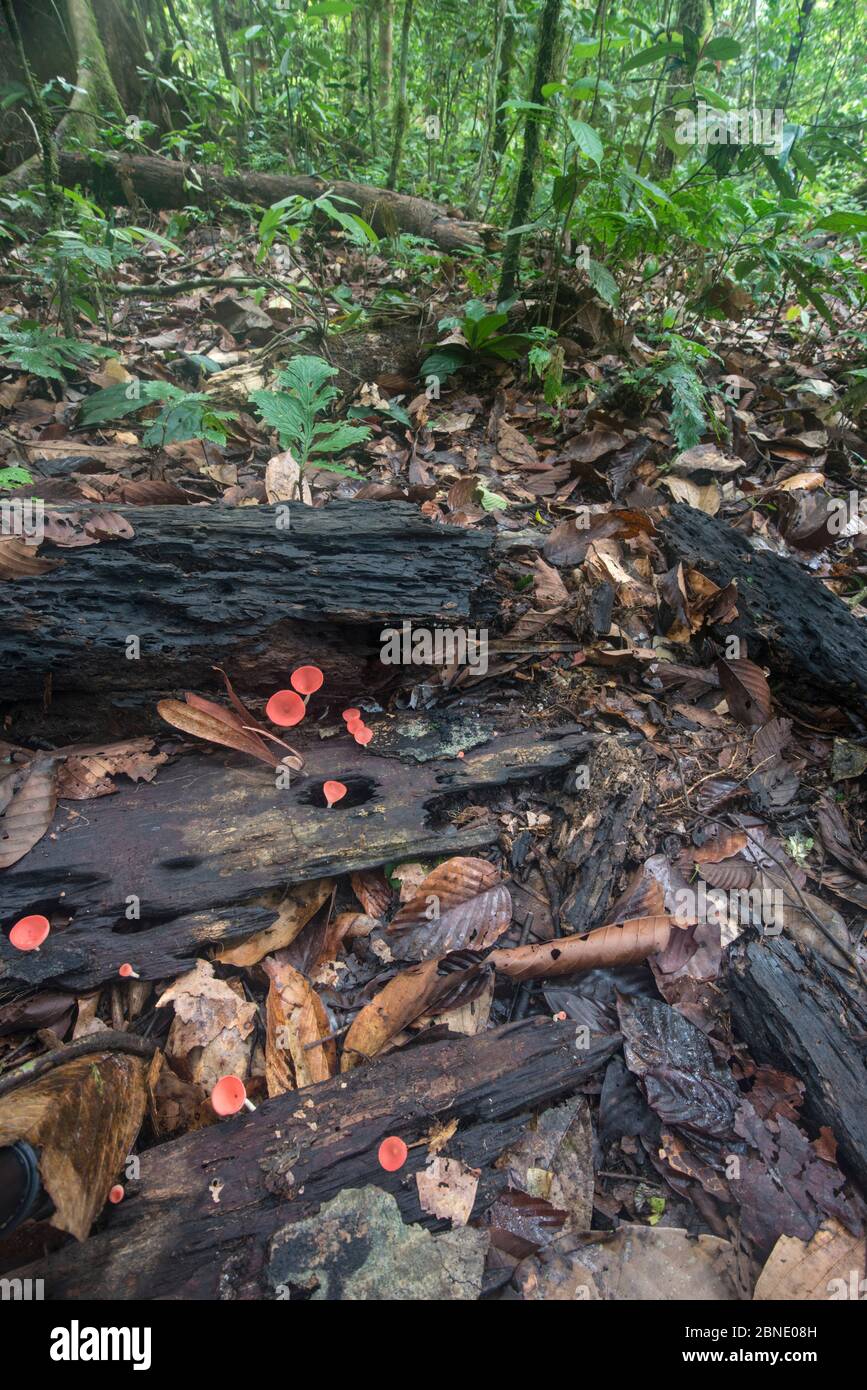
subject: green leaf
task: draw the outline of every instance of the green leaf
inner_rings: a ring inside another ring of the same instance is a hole
[[[741,45],[735,40],[728,36],[720,36],[711,40],[702,50],[701,58],[713,61],[725,61],[734,59],[740,56],[742,51]]]
[[[639,51],[626,61],[623,68],[624,72],[655,62],[660,58],[665,58],[682,55],[682,47],[671,42],[662,41]]]
[[[613,277],[605,266],[592,259],[588,259],[587,273],[590,283],[603,300],[610,305],[616,304],[619,297],[618,287]]]
[[[589,125],[582,121],[569,117],[567,123],[573,139],[580,150],[599,167],[603,154],[603,145],[596,131]]]
[[[848,210],[839,210],[825,216],[815,224],[817,230],[826,230],[831,232],[844,234],[850,232],[854,233],[867,232],[867,214],[860,212]]]

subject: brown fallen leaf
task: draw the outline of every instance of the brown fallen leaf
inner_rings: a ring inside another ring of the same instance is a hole
[[[175,1133],[192,1131],[217,1123],[218,1117],[209,1102],[208,1094],[203,1086],[182,1080],[173,1070],[161,1051],[157,1051],[152,1059],[147,1081],[150,1120],[156,1135],[161,1138]]]
[[[273,953],[291,944],[333,891],[334,884],[332,879],[317,879],[294,886],[285,893],[280,893],[279,900],[273,898],[257,899],[255,905],[273,906],[278,918],[269,926],[247,938],[236,946],[219,953],[219,963],[237,966],[251,966]]]
[[[67,799],[88,799],[112,794],[118,790],[113,778],[122,774],[136,782],[142,780],[149,782],[155,777],[157,768],[168,760],[169,753],[154,751],[154,738],[144,737],[108,745],[100,749],[83,748],[80,755],[67,755],[59,768],[57,786],[57,797]]]
[[[637,963],[667,948],[672,928],[677,925],[671,916],[662,915],[628,920],[621,924],[599,928],[589,933],[559,938],[551,942],[495,950],[488,955],[487,962],[495,966],[498,974],[516,980],[544,978],[607,966],[617,966]]]
[[[205,703],[201,697],[195,696],[196,705],[172,699],[160,700],[157,705],[157,710],[161,717],[174,728],[196,737],[241,751],[274,767],[279,765],[280,759],[255,734],[238,727],[233,721],[235,717],[231,711],[224,711],[225,718],[220,718],[211,710],[204,710],[198,706]]]
[[[57,796],[57,766],[55,757],[34,758],[11,798],[0,821],[0,869],[5,869],[18,862],[42,837],[50,825],[56,808]]]
[[[484,988],[491,974],[489,965],[469,952],[456,952],[439,959],[428,960],[403,970],[384,986],[356,1017],[346,1036],[341,1061],[341,1071],[345,1072],[376,1055],[387,1043],[421,1015],[436,1008],[438,1012],[464,1004]]]
[[[279,1095],[289,1090],[300,1089],[330,1078],[337,1072],[336,1046],[333,1039],[327,1040],[330,1028],[325,1008],[319,996],[301,973],[271,957],[263,963],[270,982],[266,1005],[265,1077],[269,1097]],[[308,1047],[310,1043],[322,1043],[318,1046]]]
[[[782,872],[765,868],[755,880],[755,886],[761,893],[762,918],[766,926],[784,930],[794,940],[808,947],[838,969],[853,973],[852,945],[848,930],[842,915],[822,899],[802,888],[797,889],[787,881]]]
[[[772,698],[769,685],[763,671],[754,663],[746,659],[717,660],[717,672],[730,712],[738,722],[748,727],[766,723],[771,718]]]
[[[420,960],[443,955],[455,950],[481,950],[491,945],[510,925],[512,914],[511,897],[496,868],[486,860],[467,856],[457,856],[440,865],[424,878],[413,897],[398,910],[388,927],[388,940],[393,954],[400,959]]]
[[[450,1219],[453,1227],[464,1226],[469,1221],[475,1201],[481,1169],[472,1169],[456,1159],[437,1156],[432,1159],[424,1170],[415,1174],[420,1205],[424,1211],[441,1219]]]
[[[166,1054],[182,1079],[198,1083],[209,1091],[221,1076],[231,1074],[244,1078],[248,1072],[253,1030],[258,1011],[255,1004],[249,1003],[231,987],[230,983],[215,977],[212,962],[198,960],[194,969],[178,979],[161,995],[156,1006],[174,1005],[174,1017],[167,1041]]]
[[[45,1075],[18,1088],[0,1100],[0,1147],[25,1139],[38,1151],[40,1177],[55,1206],[49,1224],[85,1241],[95,1218],[107,1203],[108,1193],[137,1137],[147,1104],[145,1077],[147,1068],[145,1059],[118,1052],[96,1053],[59,1065]]]
[[[46,559],[38,555],[38,547],[28,543],[24,540],[16,537],[0,538],[0,579],[15,580],[42,575],[56,568],[60,562]]]
[[[863,1235],[853,1236],[835,1219],[827,1218],[808,1242],[785,1235],[780,1236],[760,1274],[753,1293],[753,1301],[820,1301],[849,1299],[862,1300],[867,1286],[863,1283],[867,1261],[867,1244]]]

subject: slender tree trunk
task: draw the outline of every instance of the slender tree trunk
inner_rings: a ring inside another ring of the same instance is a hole
[[[498,98],[497,79],[503,42],[507,0],[493,0],[493,42],[483,135],[476,171],[468,200],[467,210],[469,217],[475,217],[480,191],[485,174],[495,129]]]
[[[386,187],[393,190],[396,186],[402,155],[404,141],[409,119],[407,95],[408,61],[410,32],[413,14],[414,0],[404,0],[399,57],[399,81],[398,94],[395,106],[392,157]]]
[[[674,162],[674,153],[663,137],[662,130],[674,130],[672,108],[679,93],[684,88],[683,65],[679,64],[669,79],[661,125],[653,166],[654,178],[664,177],[671,173]],[[684,27],[689,27],[698,37],[700,44],[708,30],[710,18],[707,0],[680,0],[675,28],[682,34]]]
[[[43,181],[46,203],[46,223],[51,230],[56,230],[62,225],[62,212],[57,153],[53,138],[52,122],[47,105],[35,81],[24,46],[13,5],[12,0],[2,0],[2,10],[26,87],[32,122],[40,149]],[[74,337],[75,327],[66,269],[61,266],[58,276],[58,289],[61,317],[64,333],[69,338]]]
[[[492,148],[498,159],[505,150],[507,132],[506,113],[502,108],[503,103],[508,99],[511,75],[516,39],[516,24],[514,18],[506,13],[503,24],[496,85],[496,105]]]
[[[235,77],[230,56],[226,35],[220,10],[219,0],[209,0],[209,7],[213,25],[215,38],[224,75],[227,81],[235,86]]]
[[[380,99],[383,106],[387,107],[391,97],[393,58],[393,27],[394,5],[393,0],[380,0],[379,9],[379,53]]]
[[[376,91],[375,74],[373,58],[373,23],[372,0],[371,0],[364,12],[365,61],[368,108],[370,131],[371,155],[376,156]]]
[[[540,144],[540,124],[536,113],[530,113],[525,122],[523,154],[509,229],[523,225],[527,220],[534,196],[536,167]],[[538,48],[530,102],[542,104],[542,89],[551,79],[560,13],[561,0],[547,0],[540,19]],[[502,301],[513,293],[517,279],[521,244],[521,235],[507,237],[498,297]]]

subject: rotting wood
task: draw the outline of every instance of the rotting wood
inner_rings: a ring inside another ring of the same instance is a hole
[[[801,1079],[806,1085],[806,1114],[815,1126],[828,1125],[839,1145],[841,1158],[862,1184],[867,1184],[867,995],[859,985],[848,980],[813,952],[802,954],[792,941],[782,937],[759,941],[742,938],[731,948],[727,977],[735,1034],[746,1040],[753,1056]]]
[[[74,917],[69,927],[53,932],[39,952],[17,952],[0,932],[0,997],[51,982],[70,988],[88,988],[115,977],[119,964],[130,961],[144,978],[162,978],[186,970],[208,941],[240,938],[268,924],[274,914],[238,906],[272,888],[391,862],[459,852],[492,843],[498,836],[498,822],[481,811],[465,824],[452,824],[443,813],[448,797],[524,781],[572,764],[596,739],[570,726],[529,736],[525,732],[492,738],[458,758],[401,761],[394,726],[383,720],[385,756],[359,748],[347,738],[293,740],[305,760],[304,773],[278,789],[272,769],[234,755],[194,753],[162,768],[152,784],[130,786],[89,803],[62,803],[50,833],[2,877],[2,929],[27,913]],[[327,809],[321,789],[327,777],[343,781],[349,793],[336,808]],[[138,900],[139,920],[126,917],[130,894]]]
[[[119,696],[140,692],[153,700],[180,686],[214,685],[213,665],[224,666],[241,688],[254,681],[258,689],[280,688],[294,664],[315,662],[325,672],[328,693],[337,695],[369,674],[381,676],[379,633],[383,625],[484,623],[492,612],[491,533],[431,525],[410,503],[334,503],[320,510],[293,503],[251,508],[168,506],[111,508],[133,525],[134,537],[71,550],[44,543],[39,555],[60,562],[49,574],[3,583],[4,617],[0,638],[0,701],[42,699],[48,677],[53,691],[117,692]],[[138,638],[138,658],[129,659],[131,638]]]
[[[78,153],[63,150],[59,156],[61,178],[67,186],[83,185],[97,190],[101,199],[126,204],[130,192],[155,211],[192,205],[208,208],[227,200],[268,207],[292,195],[313,200],[329,192],[366,219],[380,235],[389,236],[397,229],[433,241],[443,252],[452,253],[481,248],[495,234],[492,228],[452,216],[440,203],[347,180],[324,180],[314,175],[280,175],[249,171],[228,175],[216,166],[184,163],[155,156],[130,156],[101,151],[98,160]]]
[[[506,1176],[492,1172],[493,1160],[524,1133],[529,1111],[567,1096],[598,1072],[619,1044],[619,1035],[593,1040],[587,1048],[576,1047],[577,1025],[532,1019],[469,1038],[410,1046],[349,1074],[263,1103],[257,1110],[142,1153],[140,1179],[128,1182],[126,1200],[105,1213],[104,1226],[83,1245],[72,1245],[13,1273],[18,1277],[43,1277],[53,1299],[245,1299],[277,1296],[265,1274],[269,1241],[286,1225],[309,1216],[340,1191],[372,1183],[392,1192],[405,1219],[441,1226],[421,1210],[413,1175],[427,1165],[428,1147],[421,1142],[438,1120],[459,1121],[448,1154],[484,1171],[473,1212],[476,1217],[489,1205]],[[395,1133],[410,1146],[408,1162],[398,1173],[386,1174],[377,1161],[381,1139]]]
[[[867,695],[867,629],[817,577],[792,560],[754,547],[746,536],[697,509],[676,503],[658,527],[661,538],[673,557],[693,565],[721,588],[736,580],[739,618],[718,631],[743,637],[751,660],[763,661],[841,699],[853,700],[863,709]]]

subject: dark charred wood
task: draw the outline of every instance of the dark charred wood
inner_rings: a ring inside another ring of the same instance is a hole
[[[246,1299],[276,1296],[266,1283],[268,1244],[279,1231],[308,1216],[342,1190],[374,1184],[392,1192],[406,1220],[439,1225],[420,1209],[414,1175],[429,1161],[427,1144],[411,1147],[404,1169],[387,1175],[376,1158],[379,1145],[387,1135],[398,1135],[410,1146],[423,1139],[438,1120],[460,1122],[446,1153],[485,1171],[473,1215],[477,1218],[495,1195],[500,1176],[489,1173],[494,1159],[523,1133],[530,1111],[569,1095],[596,1074],[619,1045],[619,1036],[597,1039],[586,1049],[576,1049],[576,1025],[533,1019],[469,1038],[404,1049],[328,1082],[266,1101],[257,1110],[143,1152],[140,1179],[127,1183],[125,1202],[107,1210],[104,1227],[83,1244],[72,1244],[14,1273],[20,1277],[43,1277],[51,1299]],[[222,1184],[216,1202],[210,1184]]]
[[[112,508],[132,523],[135,537],[64,550],[45,542],[39,555],[60,562],[52,572],[4,584],[4,620],[0,634],[0,701],[43,698],[48,680],[52,691],[113,692],[121,705],[133,694],[157,699],[174,689],[213,687],[213,665],[224,666],[241,687],[271,690],[285,686],[289,670],[300,662],[321,665],[329,694],[338,698],[367,677],[383,680],[379,635],[383,625],[484,623],[492,611],[489,560],[493,538],[489,532],[431,525],[410,503],[335,503],[318,510],[300,504],[246,508],[166,506]],[[131,638],[139,639],[139,659],[128,659]]]
[[[737,581],[739,619],[718,630],[722,634],[736,633],[746,641],[749,657],[839,698],[849,698],[863,709],[867,695],[867,629],[819,579],[792,560],[753,547],[746,536],[695,508],[676,503],[659,526],[660,535],[671,556],[693,565],[720,587]]]
[[[847,983],[840,974],[814,954],[802,955],[795,943],[783,937],[757,941],[740,938],[730,950],[728,980],[734,1028],[758,1061],[776,1066],[802,1080],[806,1086],[806,1114],[816,1127],[829,1126],[839,1146],[840,1158],[865,1189],[867,1183],[867,994],[855,983]]]
[[[465,824],[453,824],[445,814],[447,803],[462,795],[529,779],[571,764],[595,739],[572,728],[496,737],[473,749],[469,732],[457,724],[468,750],[460,760],[450,748],[446,756],[420,764],[410,757],[402,762],[400,730],[415,727],[422,741],[424,720],[382,721],[368,750],[359,749],[345,734],[324,741],[309,735],[293,741],[305,760],[304,772],[279,789],[272,768],[231,753],[196,753],[160,769],[154,783],[129,785],[115,795],[88,802],[84,817],[81,802],[61,803],[51,830],[22,860],[3,874],[0,931],[0,996],[10,996],[49,982],[65,988],[88,988],[116,977],[119,964],[130,961],[143,978],[158,979],[184,971],[209,942],[239,938],[268,924],[274,915],[252,907],[239,916],[236,907],[273,888],[402,860],[452,854],[495,842],[499,824],[483,812]],[[36,911],[68,926],[54,930],[39,952],[16,952],[4,935],[19,917]],[[344,800],[328,810],[321,789],[325,779],[341,780],[349,790]],[[139,899],[139,920],[127,919],[129,895]],[[384,754],[373,752],[381,738]]]

